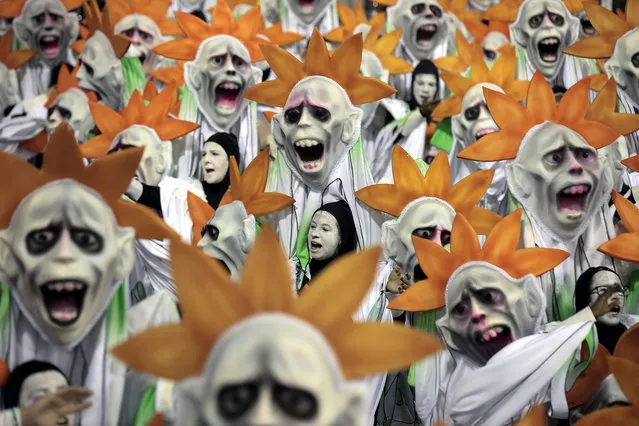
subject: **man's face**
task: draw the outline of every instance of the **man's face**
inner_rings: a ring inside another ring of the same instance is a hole
[[[203,146],[202,159],[202,168],[205,181],[210,184],[216,184],[221,182],[227,174],[229,169],[229,158],[226,152],[221,145],[215,142],[205,142]]]
[[[608,72],[617,82],[618,87],[637,105],[639,105],[639,28],[635,28],[620,38],[616,44],[613,56],[606,65]]]
[[[273,119],[275,141],[283,149],[289,163],[307,185],[324,185],[337,163],[346,155],[350,144],[355,141],[359,134],[361,111],[350,106],[345,94],[334,82],[320,78],[309,78],[298,84],[291,92],[282,113],[276,114]]]
[[[66,378],[59,372],[55,370],[49,370],[32,374],[24,380],[20,389],[19,402],[19,407],[28,407],[49,394],[54,393],[60,390],[67,388],[69,384]],[[70,414],[65,416],[63,415],[58,418],[55,424],[57,426],[69,426],[74,424],[74,415]]]
[[[378,79],[384,81],[386,76],[383,67],[381,63],[374,53],[364,49],[362,56],[362,60],[360,68],[360,75],[367,77]],[[379,101],[362,105],[361,108],[363,113],[363,117],[373,117],[379,104]]]
[[[506,35],[500,32],[495,31],[488,33],[482,42],[482,49],[485,61],[486,61],[490,64],[494,64],[495,61],[499,58],[500,54],[499,49],[508,44],[509,41]]]
[[[78,141],[86,141],[89,133],[96,126],[90,111],[88,97],[79,89],[75,88],[71,88],[58,96],[48,110],[48,117],[45,125],[47,133],[51,134],[62,122],[67,122],[72,128],[78,136]]]
[[[194,62],[186,63],[187,83],[190,89],[196,94],[198,105],[209,121],[221,129],[228,130],[238,119],[243,113],[249,102],[241,96],[247,88],[258,82],[261,77],[261,72],[252,66],[247,51],[238,40],[230,37],[218,37],[205,42]]]
[[[109,150],[109,153],[133,147],[144,147],[143,155],[135,175],[142,183],[153,186],[157,186],[165,175],[170,166],[170,160],[169,142],[162,142],[158,137],[156,133],[144,126],[132,126],[122,132],[115,137]]]
[[[335,2],[335,0],[287,0],[290,7],[291,12],[295,14],[302,21],[307,24],[311,24],[324,12],[328,5]]]
[[[121,109],[123,98],[124,78],[122,72],[122,66],[120,61],[116,56],[108,39],[102,32],[98,31],[87,40],[79,59],[80,66],[76,76],[82,89],[95,92],[99,100],[104,104],[110,108],[117,111]]]
[[[575,233],[601,206],[596,203],[602,199],[597,194],[601,193],[600,183],[602,174],[597,152],[577,133],[563,126],[552,123],[547,123],[540,127],[532,137],[526,141],[514,162],[508,165],[508,176],[509,186],[513,184],[519,187],[515,192],[525,194],[520,201],[524,204],[524,208],[540,220],[557,236],[571,240],[575,237]]]
[[[437,95],[438,82],[436,76],[432,74],[418,74],[415,78],[412,88],[413,96],[416,101],[418,105],[422,105],[426,101],[432,101]]]
[[[117,286],[130,272],[132,266],[134,230],[118,228],[109,206],[97,195],[85,187],[71,180],[63,180],[44,186],[29,194],[14,213],[9,228],[3,232],[2,238],[10,253],[5,272],[15,284],[21,307],[34,326],[54,342],[69,345],[76,344],[104,313]]]
[[[143,68],[147,72],[153,71],[158,65],[161,59],[158,55],[152,51],[155,47],[162,43],[162,36],[160,30],[150,17],[138,14],[133,14],[122,18],[115,26],[113,31],[117,34],[121,34],[131,39],[131,43],[125,57],[132,57],[139,58]]]
[[[542,73],[547,80],[553,79],[562,67],[565,55],[561,52],[576,40],[578,28],[573,28],[574,17],[566,13],[565,6],[558,0],[549,0],[533,1],[529,0],[522,7],[521,17],[518,25],[514,26],[513,41],[521,48],[526,50],[527,56],[533,67]]]
[[[614,326],[620,324],[620,313],[625,304],[625,292],[627,291],[622,284],[620,278],[614,273],[610,271],[598,271],[592,278],[590,285],[590,290],[589,303],[591,307],[594,304],[600,295],[602,295],[609,289],[613,288],[617,290],[606,300],[611,311],[602,316],[598,317],[596,321],[609,326]]]
[[[401,0],[396,7],[393,17],[393,24],[398,28],[403,30],[402,37],[403,43],[409,50],[413,56],[420,60],[425,59],[433,59],[433,53],[435,48],[444,41],[448,31],[447,25],[447,20],[441,7],[436,0]]]
[[[451,230],[455,212],[451,207],[440,200],[433,198],[427,198],[412,205],[405,210],[396,222],[385,222],[386,237],[383,243],[385,256],[403,271],[409,273],[414,282],[424,279],[429,271],[422,271],[418,261],[412,239],[414,236],[432,241],[444,247],[450,244]]]

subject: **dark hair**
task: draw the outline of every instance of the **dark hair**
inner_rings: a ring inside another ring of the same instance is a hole
[[[19,397],[22,386],[26,379],[32,375],[49,371],[54,371],[58,372],[68,380],[66,376],[59,368],[52,364],[44,361],[33,360],[22,364],[17,367],[11,372],[5,385],[3,388],[3,396],[4,408],[6,409],[19,407]]]
[[[578,312],[589,306],[590,286],[592,280],[595,274],[605,271],[613,273],[618,276],[616,272],[608,267],[604,266],[598,266],[596,267],[590,267],[580,275],[576,282],[575,289],[575,312]]]
[[[437,87],[436,92],[435,98],[438,98],[440,88],[439,73],[437,68],[432,61],[428,60],[421,60],[415,68],[414,68],[411,79],[410,96],[410,100],[409,105],[411,110],[415,109],[420,107],[414,97],[413,92],[413,87],[417,76],[422,74],[426,74],[433,75],[435,78]]]
[[[207,139],[203,145],[207,143],[212,142],[219,144],[226,153],[228,157],[229,163],[226,173],[222,181],[216,184],[210,184],[205,181],[202,181],[202,185],[206,196],[207,201],[212,208],[217,209],[222,198],[226,192],[230,185],[230,157],[235,157],[237,163],[240,164],[240,155],[237,137],[230,133],[220,132],[214,134]]]
[[[238,142],[237,138],[234,134],[230,133],[222,132],[218,132],[209,137],[204,143],[205,144],[209,142],[214,142],[218,144],[222,147],[229,157],[234,156],[238,164],[240,163],[240,155]]]
[[[207,20],[205,15],[202,10],[197,9],[193,11],[190,14],[197,17],[201,19],[202,21],[207,22]]]

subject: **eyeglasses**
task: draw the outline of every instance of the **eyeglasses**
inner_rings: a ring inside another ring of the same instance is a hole
[[[595,293],[599,296],[600,296],[606,293],[610,288],[611,287],[605,286],[598,286],[591,291],[590,294],[594,294]],[[614,290],[615,290],[614,293],[619,293],[623,294],[624,298],[628,296],[630,292],[629,288],[621,286],[617,286]]]

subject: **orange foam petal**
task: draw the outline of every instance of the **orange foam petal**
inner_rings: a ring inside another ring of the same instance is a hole
[[[429,195],[437,198],[446,199],[450,190],[450,165],[446,153],[442,151],[438,153],[426,172],[424,177],[422,186]],[[406,185],[409,189],[411,185],[415,185],[414,180],[407,179],[404,185]]]
[[[284,194],[272,192],[266,192],[251,198],[246,204],[247,212],[257,217],[264,216],[273,212],[281,210],[294,204],[295,203],[295,199]]]
[[[639,234],[635,233],[624,233],[606,242],[598,247],[598,251],[603,253],[616,259],[632,262],[639,262]]]
[[[355,82],[347,87],[351,102],[355,105],[361,105],[383,99],[396,93],[396,89],[376,78],[357,76],[359,77],[355,77]]]
[[[391,184],[376,184],[361,189],[355,192],[355,196],[371,208],[387,213],[392,216],[399,217],[403,208],[415,198],[413,194],[398,190],[396,186]]]
[[[429,279],[415,283],[403,293],[390,302],[388,309],[412,312],[422,312],[440,308],[445,306],[445,289],[447,282],[436,281]]]
[[[507,130],[502,130],[487,135],[465,148],[458,154],[458,158],[487,162],[512,159],[516,158],[520,143],[523,137],[520,133]]]
[[[465,210],[479,203],[492,183],[494,174],[494,170],[480,170],[480,171],[472,173],[454,185],[450,190],[447,200],[457,210]]]
[[[599,149],[609,145],[615,141],[620,135],[620,133],[605,124],[593,121],[584,121],[570,126],[589,142],[595,149]]]
[[[483,251],[487,257],[485,260],[495,264],[500,264],[508,259],[517,249],[520,236],[522,209],[517,209],[499,222],[494,228],[488,236],[483,247]]]
[[[600,35],[595,35],[579,41],[563,50],[564,53],[578,57],[593,58],[607,58],[611,57],[614,51],[615,43],[611,40]]]
[[[534,75],[529,86],[526,102],[526,109],[528,113],[533,119],[535,123],[540,123],[552,119],[556,110],[556,99],[552,89],[541,72],[537,71]],[[516,118],[511,116],[510,119],[517,123]],[[491,114],[493,113],[492,108],[489,107]]]
[[[451,254],[456,257],[456,259],[468,261],[481,259],[481,248],[476,233],[474,229],[467,219],[461,214],[458,212],[454,220],[451,235]]]
[[[411,192],[416,185],[423,188],[424,186],[420,184],[424,179],[418,165],[406,150],[399,145],[395,145],[392,152],[392,169],[394,186],[401,191]]]
[[[274,106],[282,108],[285,106],[288,96],[293,87],[290,83],[280,79],[275,80],[270,80],[248,88],[244,93],[243,97],[261,104]]]
[[[625,227],[631,232],[639,232],[639,208],[632,203],[631,201],[624,197],[616,191],[612,190],[611,197],[615,205],[617,211]]]
[[[569,253],[562,250],[555,249],[535,248],[526,248],[515,252],[511,257],[510,264],[512,268],[508,271],[514,278],[520,278],[526,273],[531,273],[537,276],[549,271],[560,264],[569,257]]]

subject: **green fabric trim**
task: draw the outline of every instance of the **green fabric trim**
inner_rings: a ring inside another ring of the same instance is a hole
[[[431,136],[430,144],[440,149],[450,153],[452,146],[453,139],[452,136],[452,121],[450,117],[447,117],[438,125],[436,130],[432,137]]]
[[[121,61],[123,74],[125,83],[124,94],[124,105],[127,105],[134,91],[137,90],[142,94],[147,81],[146,75],[138,58],[122,58]]]
[[[132,426],[147,426],[154,416],[155,414],[155,400],[156,390],[155,386],[148,388],[143,397],[133,422]]]
[[[416,329],[425,333],[429,335],[437,335],[436,327],[437,313],[438,310],[432,310],[428,311],[422,312],[417,313],[417,318],[415,328]],[[415,387],[415,364],[411,364],[408,374],[408,385]]]
[[[0,291],[0,324],[7,325],[9,324],[10,307],[10,303],[11,297],[10,290],[8,286],[2,283]]]
[[[415,161],[420,170],[421,174],[424,175],[425,175],[429,167],[429,165],[422,159],[416,159]]]
[[[626,283],[630,290],[626,303],[627,309],[629,313],[636,314],[639,312],[639,270],[633,270],[626,279]],[[1,309],[1,303],[0,306],[0,312],[2,312]]]
[[[127,339],[128,332],[127,311],[127,303],[126,284],[123,282],[118,289],[113,297],[106,313],[107,329],[107,347],[111,348]]]

